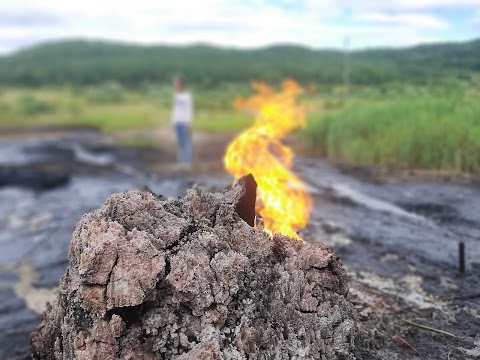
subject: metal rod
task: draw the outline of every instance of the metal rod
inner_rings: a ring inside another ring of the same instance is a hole
[[[458,254],[459,266],[459,270],[460,274],[464,274],[465,272],[465,246],[463,242],[459,242],[458,247]]]

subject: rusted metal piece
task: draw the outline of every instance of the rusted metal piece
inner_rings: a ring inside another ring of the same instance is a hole
[[[235,206],[235,210],[238,215],[248,224],[254,228],[255,222],[255,212],[256,194],[257,184],[252,174],[249,174],[239,179],[238,182],[245,190],[245,191],[238,201]]]
[[[465,272],[465,246],[463,242],[459,242],[458,246],[458,250],[459,268],[459,272],[460,274],[464,274]]]

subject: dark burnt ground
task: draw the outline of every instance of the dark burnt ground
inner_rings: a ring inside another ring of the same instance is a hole
[[[322,241],[343,258],[351,279],[350,297],[358,309],[359,337],[357,341],[357,358],[362,359],[449,359],[474,359],[480,355],[480,203],[480,192],[474,177],[395,172],[372,168],[330,164],[316,158],[298,158],[295,169],[311,188],[315,199],[315,207],[309,225],[302,235],[306,241]],[[50,129],[37,129],[29,134],[14,132],[0,140],[0,170],[16,172],[15,176],[24,176],[22,184],[3,175],[4,184],[0,186],[0,229],[0,359],[25,359],[29,357],[28,335],[39,320],[38,313],[55,294],[55,288],[67,265],[67,253],[73,228],[83,214],[100,206],[111,193],[147,186],[153,191],[168,196],[182,196],[188,188],[198,183],[214,191],[230,185],[232,179],[222,171],[222,153],[232,135],[216,136],[212,141],[205,137],[197,144],[199,159],[192,174],[173,172],[174,148],[144,149],[118,148],[113,141],[90,129]],[[460,275],[457,270],[457,247],[461,240],[466,246],[466,274]],[[414,326],[404,320],[452,333],[455,337]],[[399,335],[418,351],[418,356],[400,344]]]
[[[435,181],[417,176],[398,180],[381,172],[376,177],[367,169],[360,170],[361,176],[357,177],[353,168],[348,171],[316,159],[299,159],[297,169],[315,194],[315,209],[309,226],[304,231],[304,238],[309,241],[324,241],[338,254],[342,256],[350,274],[352,282],[350,295],[359,310],[359,334],[357,356],[361,359],[473,359],[480,357],[480,215],[480,189],[473,185],[466,185],[465,179],[445,181],[445,177]],[[466,273],[458,273],[458,242],[464,242],[466,249]],[[422,328],[414,324],[431,327],[436,330]],[[417,353],[408,348],[408,344],[415,348]]]

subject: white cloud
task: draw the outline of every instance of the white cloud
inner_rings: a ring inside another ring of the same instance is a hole
[[[474,15],[472,21],[472,23],[476,24],[480,24],[480,10],[478,10]]]
[[[378,11],[403,11],[420,10],[444,8],[479,7],[479,0],[391,0],[387,1],[383,0],[365,0],[361,1],[343,0],[337,0],[335,4],[359,11],[373,10]],[[308,0],[312,3],[321,3],[323,0]]]
[[[437,29],[444,29],[448,28],[449,24],[435,16],[426,14],[418,13],[408,13],[392,14],[377,12],[370,13],[366,13],[358,15],[357,20],[372,22],[376,23],[393,24],[409,27],[415,27],[420,29],[424,28]]]
[[[204,0],[200,1],[182,0],[169,1],[149,0],[137,0],[126,2],[115,0],[84,0],[80,1],[46,0],[42,2],[34,0],[0,1],[0,49],[7,51],[45,39],[76,37],[101,38],[137,42],[147,44],[205,42],[231,46],[253,47],[282,42],[291,42],[317,47],[341,47],[345,35],[352,36],[352,47],[406,45],[437,39],[431,33],[447,29],[452,24],[430,12],[430,8],[477,5],[479,0],[364,0],[360,1],[340,0],[267,1],[263,0]]]
[[[467,6],[479,6],[478,0],[395,0],[393,1],[399,8],[408,9],[416,9],[439,8],[447,8]]]

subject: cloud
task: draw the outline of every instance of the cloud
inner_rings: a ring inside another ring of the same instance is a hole
[[[435,16],[421,13],[408,13],[392,14],[376,12],[366,13],[358,15],[357,19],[361,21],[368,22],[390,24],[394,24],[409,27],[437,29],[445,29],[449,27],[449,25],[446,21],[442,20]]]
[[[455,8],[472,6],[477,7],[479,6],[478,0],[394,0],[393,3],[400,8],[407,9],[421,9],[444,8]]]
[[[345,7],[359,11],[375,10],[376,11],[398,11],[427,10],[445,8],[443,9],[454,8],[473,7],[478,8],[479,4],[478,0],[392,0],[388,1],[380,0],[367,0],[361,1],[341,0],[337,0],[336,4],[339,6]],[[309,2],[314,4],[321,3],[323,0],[309,0]]]
[[[277,43],[295,43],[316,47],[342,47],[344,35],[351,35],[353,47],[378,46],[402,46],[428,41],[443,40],[442,36],[456,36],[460,39],[467,36],[450,30],[458,27],[444,14],[450,11],[438,12],[439,8],[453,9],[455,5],[468,9],[478,8],[478,0],[364,0],[360,1],[342,0],[205,0],[194,2],[190,0],[176,0],[172,2],[153,0],[138,0],[127,2],[120,2],[116,0],[85,0],[79,1],[45,0],[41,3],[35,0],[17,0],[13,2],[0,2],[0,49],[11,51],[27,44],[33,44],[41,40],[74,37],[85,37],[120,40],[148,44],[206,42],[229,46],[254,47]]]
[[[61,23],[61,19],[53,13],[47,11],[37,10],[20,11],[20,10],[9,10],[0,12],[0,26],[24,26],[28,27],[42,25],[49,25],[57,24],[57,25]]]
[[[478,10],[474,15],[472,19],[472,23],[476,24],[480,24],[480,10]]]

